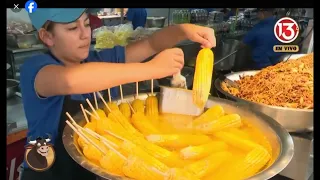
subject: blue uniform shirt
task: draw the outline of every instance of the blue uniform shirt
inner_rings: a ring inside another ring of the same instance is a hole
[[[147,12],[145,8],[129,8],[126,15],[127,20],[131,21],[133,26],[133,29],[136,29],[138,27],[144,27],[146,23],[147,16]]]
[[[252,56],[255,63],[255,68],[260,69],[278,63],[282,54],[278,52],[274,52],[273,50],[273,46],[282,44],[282,43],[278,41],[274,34],[274,27],[277,21],[275,17],[271,17],[261,21],[252,28],[244,38],[243,41],[244,44],[249,45],[252,49]]]
[[[20,83],[22,94],[22,99],[24,107],[26,117],[28,125],[28,137],[32,136],[33,139],[39,137],[45,137],[47,132],[52,136],[51,142],[49,142],[54,144],[57,137],[59,122],[62,111],[65,95],[58,96],[54,96],[46,98],[40,98],[37,94],[34,87],[35,78],[40,69],[47,65],[62,65],[60,61],[51,55],[49,54],[43,54],[41,55],[37,55],[30,58],[25,61],[21,68],[21,74]],[[125,63],[125,51],[124,47],[118,46],[112,49],[106,49],[99,52],[95,51],[90,51],[87,59],[84,60],[83,63],[94,62],[100,62]],[[91,94],[85,94],[83,95],[71,95],[71,99],[79,100],[83,100],[85,103],[85,98],[93,99]],[[112,88],[111,91],[113,97],[117,96],[118,89]],[[27,166],[25,162],[25,167]]]

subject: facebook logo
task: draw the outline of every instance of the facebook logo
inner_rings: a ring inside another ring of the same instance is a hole
[[[30,0],[26,2],[25,7],[26,11],[29,13],[33,13],[37,8],[37,3],[35,1],[31,0]]]

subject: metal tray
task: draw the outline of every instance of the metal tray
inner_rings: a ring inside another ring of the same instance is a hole
[[[291,137],[287,131],[278,123],[268,116],[264,114],[257,111],[253,110],[246,106],[227,100],[213,97],[209,97],[209,99],[206,105],[207,108],[217,104],[221,105],[225,110],[227,112],[238,113],[241,117],[250,121],[254,125],[262,131],[271,144],[273,153],[272,154],[274,160],[273,164],[266,169],[252,177],[248,180],[264,180],[269,179],[277,174],[283,170],[289,163],[293,157],[294,149],[293,141]],[[69,126],[65,126],[63,133],[63,143],[67,151],[72,158],[79,164],[86,169],[90,171],[100,177],[104,179],[110,179],[114,180],[123,179],[129,179],[127,178],[121,177],[110,174],[106,172],[98,166],[88,161],[83,155],[78,146],[75,142],[75,137],[77,137]],[[83,116],[79,107],[79,113],[73,117],[80,125],[84,124]],[[124,98],[129,101],[133,101],[135,95],[131,95]],[[140,94],[140,99],[146,99],[148,95],[146,94]],[[103,103],[99,103],[99,107],[103,107]]]

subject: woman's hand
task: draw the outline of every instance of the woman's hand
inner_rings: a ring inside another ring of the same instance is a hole
[[[161,52],[154,57],[151,61],[147,62],[148,64],[148,68],[153,69],[154,75],[154,79],[157,78],[162,78],[164,77],[171,76],[177,73],[183,68],[184,64],[184,55],[183,51],[179,48],[173,48],[171,49],[167,49]]]
[[[201,26],[190,24],[181,24],[180,26],[182,30],[185,34],[188,39],[192,41],[200,43],[202,48],[211,48],[216,46],[216,40],[214,30],[211,28]]]

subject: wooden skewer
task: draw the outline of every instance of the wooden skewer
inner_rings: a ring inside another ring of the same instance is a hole
[[[115,147],[118,148],[119,148],[119,146],[111,141],[102,136],[88,128],[84,128],[80,126],[83,130],[84,130],[89,134],[95,137],[100,140],[105,141],[109,144],[110,144]]]
[[[124,160],[128,160],[127,159],[126,157],[116,150],[114,148],[104,141],[101,142],[105,145],[111,150],[115,153],[121,158]]]
[[[111,96],[111,92],[109,87],[108,92],[109,103],[113,102],[112,101]]]
[[[66,119],[66,123],[82,138],[87,140],[87,142],[91,143],[91,144],[105,155],[106,155],[106,152],[103,150],[94,142],[89,138],[87,137],[86,136],[82,131],[77,129],[67,120]]]
[[[111,111],[111,110],[107,103],[100,92],[98,92],[98,95],[101,99],[108,110],[110,113]]]
[[[138,89],[139,85],[138,84],[140,83],[136,82],[136,100],[139,96],[139,91],[138,93],[139,87]]]
[[[98,114],[94,108],[89,100],[90,99],[86,99],[86,101],[90,107],[92,111],[98,118],[96,119],[100,119],[99,115]]]
[[[89,123],[89,120],[86,113],[84,108],[82,104],[80,104],[81,109],[87,123]]]
[[[122,85],[118,86],[120,87],[120,90],[121,102],[123,102],[123,94]]]
[[[128,140],[122,137],[121,137],[118,135],[108,130],[104,130],[105,132],[123,141],[128,141]]]
[[[134,114],[136,113],[133,107],[132,106],[129,102],[128,100],[127,103],[128,103],[130,108]]]
[[[153,88],[154,84],[153,83],[153,79],[151,79],[151,94],[153,97],[154,92],[153,94]]]
[[[96,119],[100,120],[101,119],[91,113],[87,110],[85,109],[84,111],[88,114]]]
[[[96,95],[95,91],[93,94],[94,94],[94,98],[96,109],[97,111],[98,109],[98,105]]]

